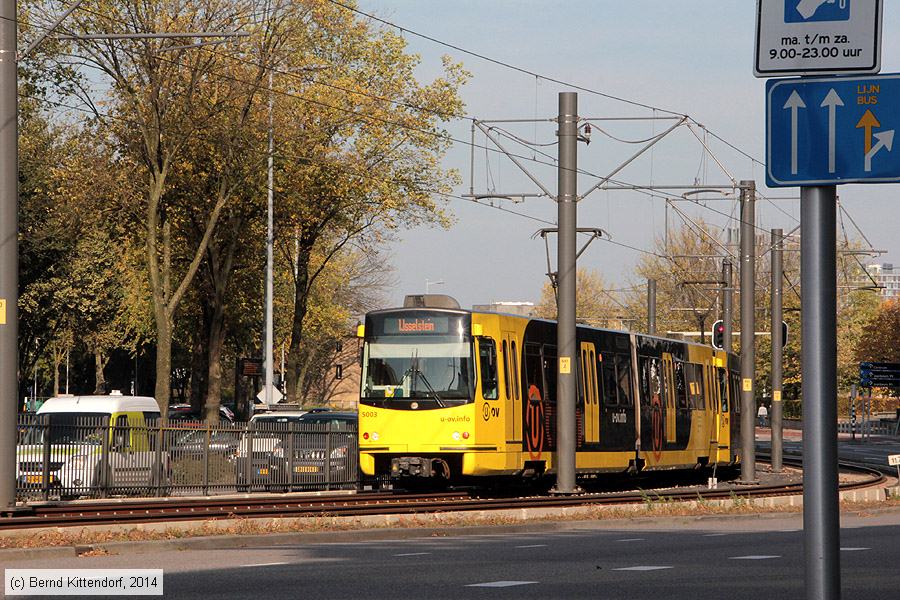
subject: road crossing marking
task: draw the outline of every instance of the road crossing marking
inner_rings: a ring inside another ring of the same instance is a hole
[[[530,548],[547,547],[547,544],[534,544],[532,545],[525,545],[515,546],[515,548]]]
[[[645,538],[625,538],[627,539],[622,539],[616,540],[619,542],[630,542],[641,541],[645,541]]]
[[[645,566],[638,566],[618,568],[611,569],[614,571],[649,571],[671,569],[675,567],[669,566],[655,566],[647,565]]]
[[[469,584],[464,587],[491,587],[496,588],[518,586],[523,585],[536,584],[539,582],[533,581],[493,581],[495,582],[490,582],[473,584]]]
[[[242,567],[247,568],[259,567],[274,566],[278,566],[290,564],[287,562],[271,562],[269,563],[262,563],[242,565]]]
[[[713,533],[709,534],[706,534],[702,537],[720,537],[728,535],[727,533]]]
[[[398,557],[419,556],[432,554],[429,552],[418,552],[416,553],[407,553],[395,554],[392,556]]]
[[[779,555],[749,555],[745,556],[741,556],[729,557],[730,560],[763,560],[779,558],[782,557]]]
[[[871,550],[871,548],[861,547],[841,547],[840,550],[843,551],[862,551]]]

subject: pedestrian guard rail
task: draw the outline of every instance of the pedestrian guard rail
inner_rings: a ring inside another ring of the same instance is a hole
[[[51,414],[19,414],[16,460],[17,500],[71,499],[81,497],[207,495],[260,491],[285,492],[311,490],[356,489],[359,484],[357,423],[223,423],[214,425],[198,422],[162,422],[120,417],[114,421],[108,416],[80,416]]]

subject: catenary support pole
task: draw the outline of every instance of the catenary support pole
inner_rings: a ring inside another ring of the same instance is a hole
[[[12,506],[15,502],[15,469],[18,384],[17,376],[18,262],[17,234],[18,230],[18,149],[16,43],[17,28],[15,0],[0,0],[0,305],[0,397],[0,507]]]
[[[723,313],[724,334],[723,339],[724,344],[723,348],[726,352],[731,353],[733,349],[733,296],[734,292],[732,271],[733,267],[731,260],[727,258],[722,261],[722,277],[724,286]]]
[[[770,414],[771,426],[771,465],[773,472],[780,473],[783,468],[782,387],[783,379],[783,346],[784,342],[782,326],[783,320],[783,296],[782,292],[783,270],[783,229],[771,229],[771,236],[771,379],[772,401]]]
[[[648,279],[648,296],[647,300],[648,304],[648,333],[651,335],[656,335],[657,331],[656,318],[656,303],[657,281],[654,279]]]
[[[576,394],[575,382],[576,334],[576,257],[577,213],[577,94],[573,92],[560,92],[559,97],[558,136],[558,185],[557,196],[559,233],[558,238],[558,330],[557,343],[558,351],[557,418],[557,479],[554,493],[569,494],[576,492],[575,477]]]
[[[270,68],[269,72],[268,123],[267,193],[267,219],[266,252],[265,309],[265,336],[264,349],[265,389],[264,396],[266,405],[270,407],[273,403],[274,363],[274,326],[273,307],[274,285],[274,224],[273,220],[274,200],[274,138],[273,121],[274,117],[273,72]]]
[[[740,268],[740,284],[741,330],[740,334],[741,422],[741,480],[745,483],[755,482],[755,431],[756,409],[754,388],[755,352],[755,181],[741,181]]]
[[[801,364],[804,426],[803,445],[803,506],[806,597],[810,600],[836,600],[840,598],[840,582],[837,424],[836,258],[836,186],[801,187],[801,287],[803,291],[801,304],[802,354]]]

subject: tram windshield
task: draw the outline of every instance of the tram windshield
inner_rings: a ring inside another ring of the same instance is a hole
[[[414,409],[442,408],[471,402],[474,394],[473,346],[468,325],[468,315],[451,315],[429,312],[418,312],[414,314],[372,315],[367,319],[367,331],[363,362],[361,402],[366,405]]]

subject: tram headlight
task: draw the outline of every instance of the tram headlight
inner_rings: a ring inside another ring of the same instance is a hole
[[[373,432],[372,434],[372,438],[375,442],[376,441],[379,439],[379,435],[377,432]]]
[[[459,441],[461,438],[461,434],[458,432],[453,432],[452,437],[455,441]]]

